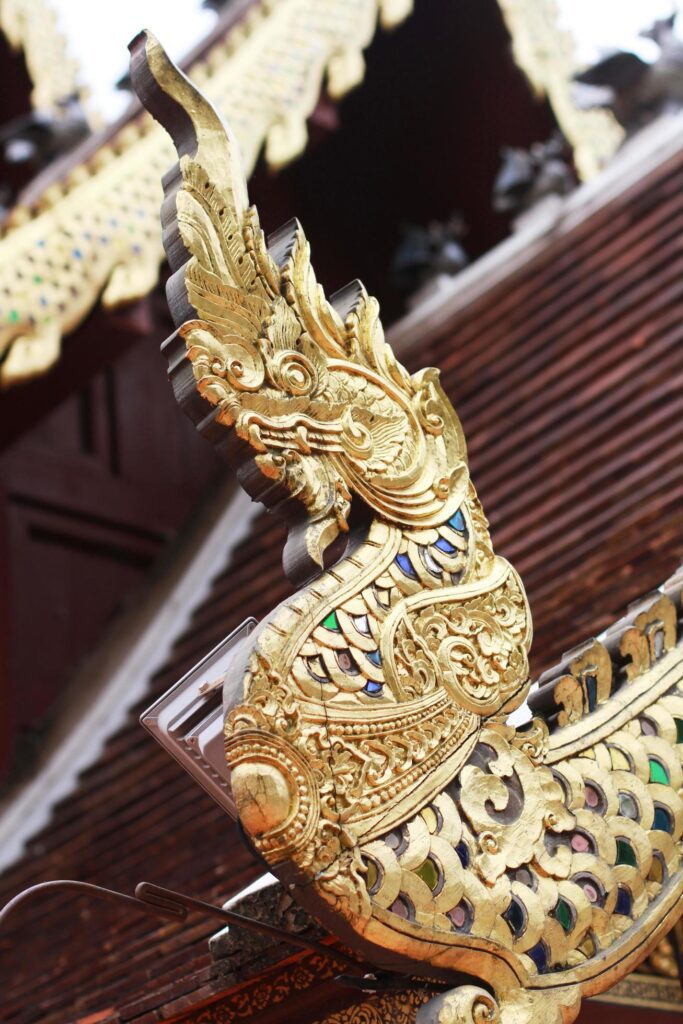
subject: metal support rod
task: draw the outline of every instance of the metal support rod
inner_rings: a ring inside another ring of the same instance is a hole
[[[82,881],[61,879],[39,883],[24,890],[8,902],[0,912],[0,929],[4,925],[11,914],[21,905],[40,892],[55,890],[71,890],[77,893],[144,912],[157,914],[162,917],[178,920],[183,920],[187,916],[187,911],[179,906],[164,908],[160,905],[155,907],[132,896]]]
[[[288,944],[314,951],[345,964],[359,971],[362,965],[356,960],[341,951],[273,926],[180,893],[162,887],[155,884],[143,881],[136,886],[135,893],[137,898],[152,906],[160,908],[191,910],[220,919],[225,923],[234,925]]]
[[[217,918],[228,924],[234,925],[281,942],[319,953],[332,960],[342,963],[358,972],[364,970],[359,962],[339,950],[234,912],[148,882],[142,882],[137,885],[133,896],[82,881],[72,880],[55,880],[37,884],[22,891],[5,905],[0,912],[0,930],[17,908],[40,892],[56,890],[67,890],[129,908],[141,912],[179,921],[185,920],[189,911]]]

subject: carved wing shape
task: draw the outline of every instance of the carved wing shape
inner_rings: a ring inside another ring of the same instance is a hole
[[[309,247],[300,224],[293,220],[266,242],[255,209],[250,207],[236,142],[214,109],[175,66],[154,37],[145,31],[132,42],[132,80],[143,102],[173,136],[180,162],[166,178],[163,211],[164,243],[173,273],[167,288],[170,307],[178,330],[168,344],[170,371],[178,398],[200,427],[238,467],[239,479],[251,495],[271,507],[282,506],[292,525],[285,558],[290,567],[302,561],[305,574],[323,563],[324,550],[345,529],[354,492],[382,517],[408,526],[425,527],[444,521],[462,502],[467,481],[464,438],[455,413],[439,386],[434,369],[412,377],[396,362],[384,339],[377,303],[357,281],[328,301],[313,272]]]

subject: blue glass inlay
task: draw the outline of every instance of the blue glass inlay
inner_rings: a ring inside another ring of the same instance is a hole
[[[448,525],[458,532],[465,533],[466,527],[464,517],[460,509],[448,520]]]
[[[374,650],[376,651],[368,652],[366,655],[369,661],[371,661],[374,665],[379,666],[381,665],[381,656],[379,650]]]
[[[632,911],[632,899],[629,891],[624,886],[619,886],[617,890],[617,897],[615,907],[615,913],[621,915],[630,916]]]
[[[455,847],[455,851],[459,858],[463,867],[467,868],[470,860],[468,848],[464,841],[460,841]]]
[[[383,688],[383,684],[375,681],[369,680],[363,688],[363,692],[371,696],[375,697],[380,695]]]
[[[458,550],[444,538],[440,537],[435,543],[434,546],[443,552],[449,554],[455,553]]]
[[[410,559],[407,554],[400,553],[396,556],[395,560],[402,572],[408,577],[417,580],[418,576]]]
[[[77,259],[81,259],[82,257],[82,253],[80,249],[76,248],[72,250],[72,255]]]
[[[655,830],[661,831],[669,833],[673,833],[673,822],[670,814],[665,808],[660,805],[655,805],[654,818],[652,828]]]
[[[588,706],[590,713],[594,710],[597,704],[597,680],[595,676],[591,675],[587,675],[585,678],[585,683],[588,702]]]
[[[543,973],[546,969],[548,961],[548,955],[545,945],[541,942],[540,942],[527,951],[527,954],[532,960],[536,966],[539,973]]]

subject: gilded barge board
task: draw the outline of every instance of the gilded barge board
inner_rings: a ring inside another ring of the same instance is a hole
[[[495,554],[469,472],[462,428],[433,368],[409,375],[384,340],[377,301],[356,281],[329,300],[316,280],[303,228],[294,220],[266,241],[248,196],[236,141],[204,97],[171,63],[157,40],[144,31],[132,42],[131,76],[142,100],[172,134],[180,161],[167,176],[162,219],[172,276],[166,293],[177,330],[165,345],[176,396],[199,429],[234,464],[244,489],[289,522],[284,568],[300,589],[261,620],[224,683],[226,755],[237,813],[250,842],[300,903],[359,955],[385,970],[455,985],[418,1010],[418,1024],[571,1024],[584,998],[604,992],[639,965],[681,915],[683,810],[682,576],[678,574],[636,606],[602,644],[575,653],[559,681],[539,689],[539,716],[517,729],[506,718],[527,698],[531,618],[522,582],[509,562]],[[464,974],[489,986],[456,985]],[[354,529],[352,506],[366,514]]]

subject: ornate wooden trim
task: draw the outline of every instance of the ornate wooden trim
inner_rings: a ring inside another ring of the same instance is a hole
[[[61,339],[80,324],[101,295],[104,306],[110,309],[143,296],[155,286],[163,253],[157,216],[162,197],[160,180],[173,158],[173,148],[164,132],[146,115],[126,125],[89,159],[73,168],[65,181],[47,188],[35,209],[15,208],[8,232],[0,242],[0,358],[0,385],[6,387],[46,371],[59,357]],[[249,174],[263,145],[269,165],[280,166],[300,155],[307,142],[306,122],[315,107],[324,79],[333,98],[339,98],[363,79],[363,52],[373,37],[378,19],[387,28],[408,15],[412,0],[262,0],[190,70],[194,80],[201,84],[221,111],[229,113]]]
[[[595,176],[615,152],[623,138],[623,130],[609,111],[583,111],[577,107],[572,98],[572,76],[580,67],[572,34],[561,28],[557,0],[499,0],[504,19],[512,38],[514,58],[539,96],[547,96],[563,132],[573,148],[576,165],[581,178],[586,180]]]
[[[13,50],[22,51],[29,75],[33,84],[31,99],[34,109],[48,111],[58,117],[63,113],[59,102],[73,95],[84,101],[88,93],[80,83],[78,62],[70,55],[68,40],[59,29],[57,15],[50,0],[0,0],[0,27]]]

